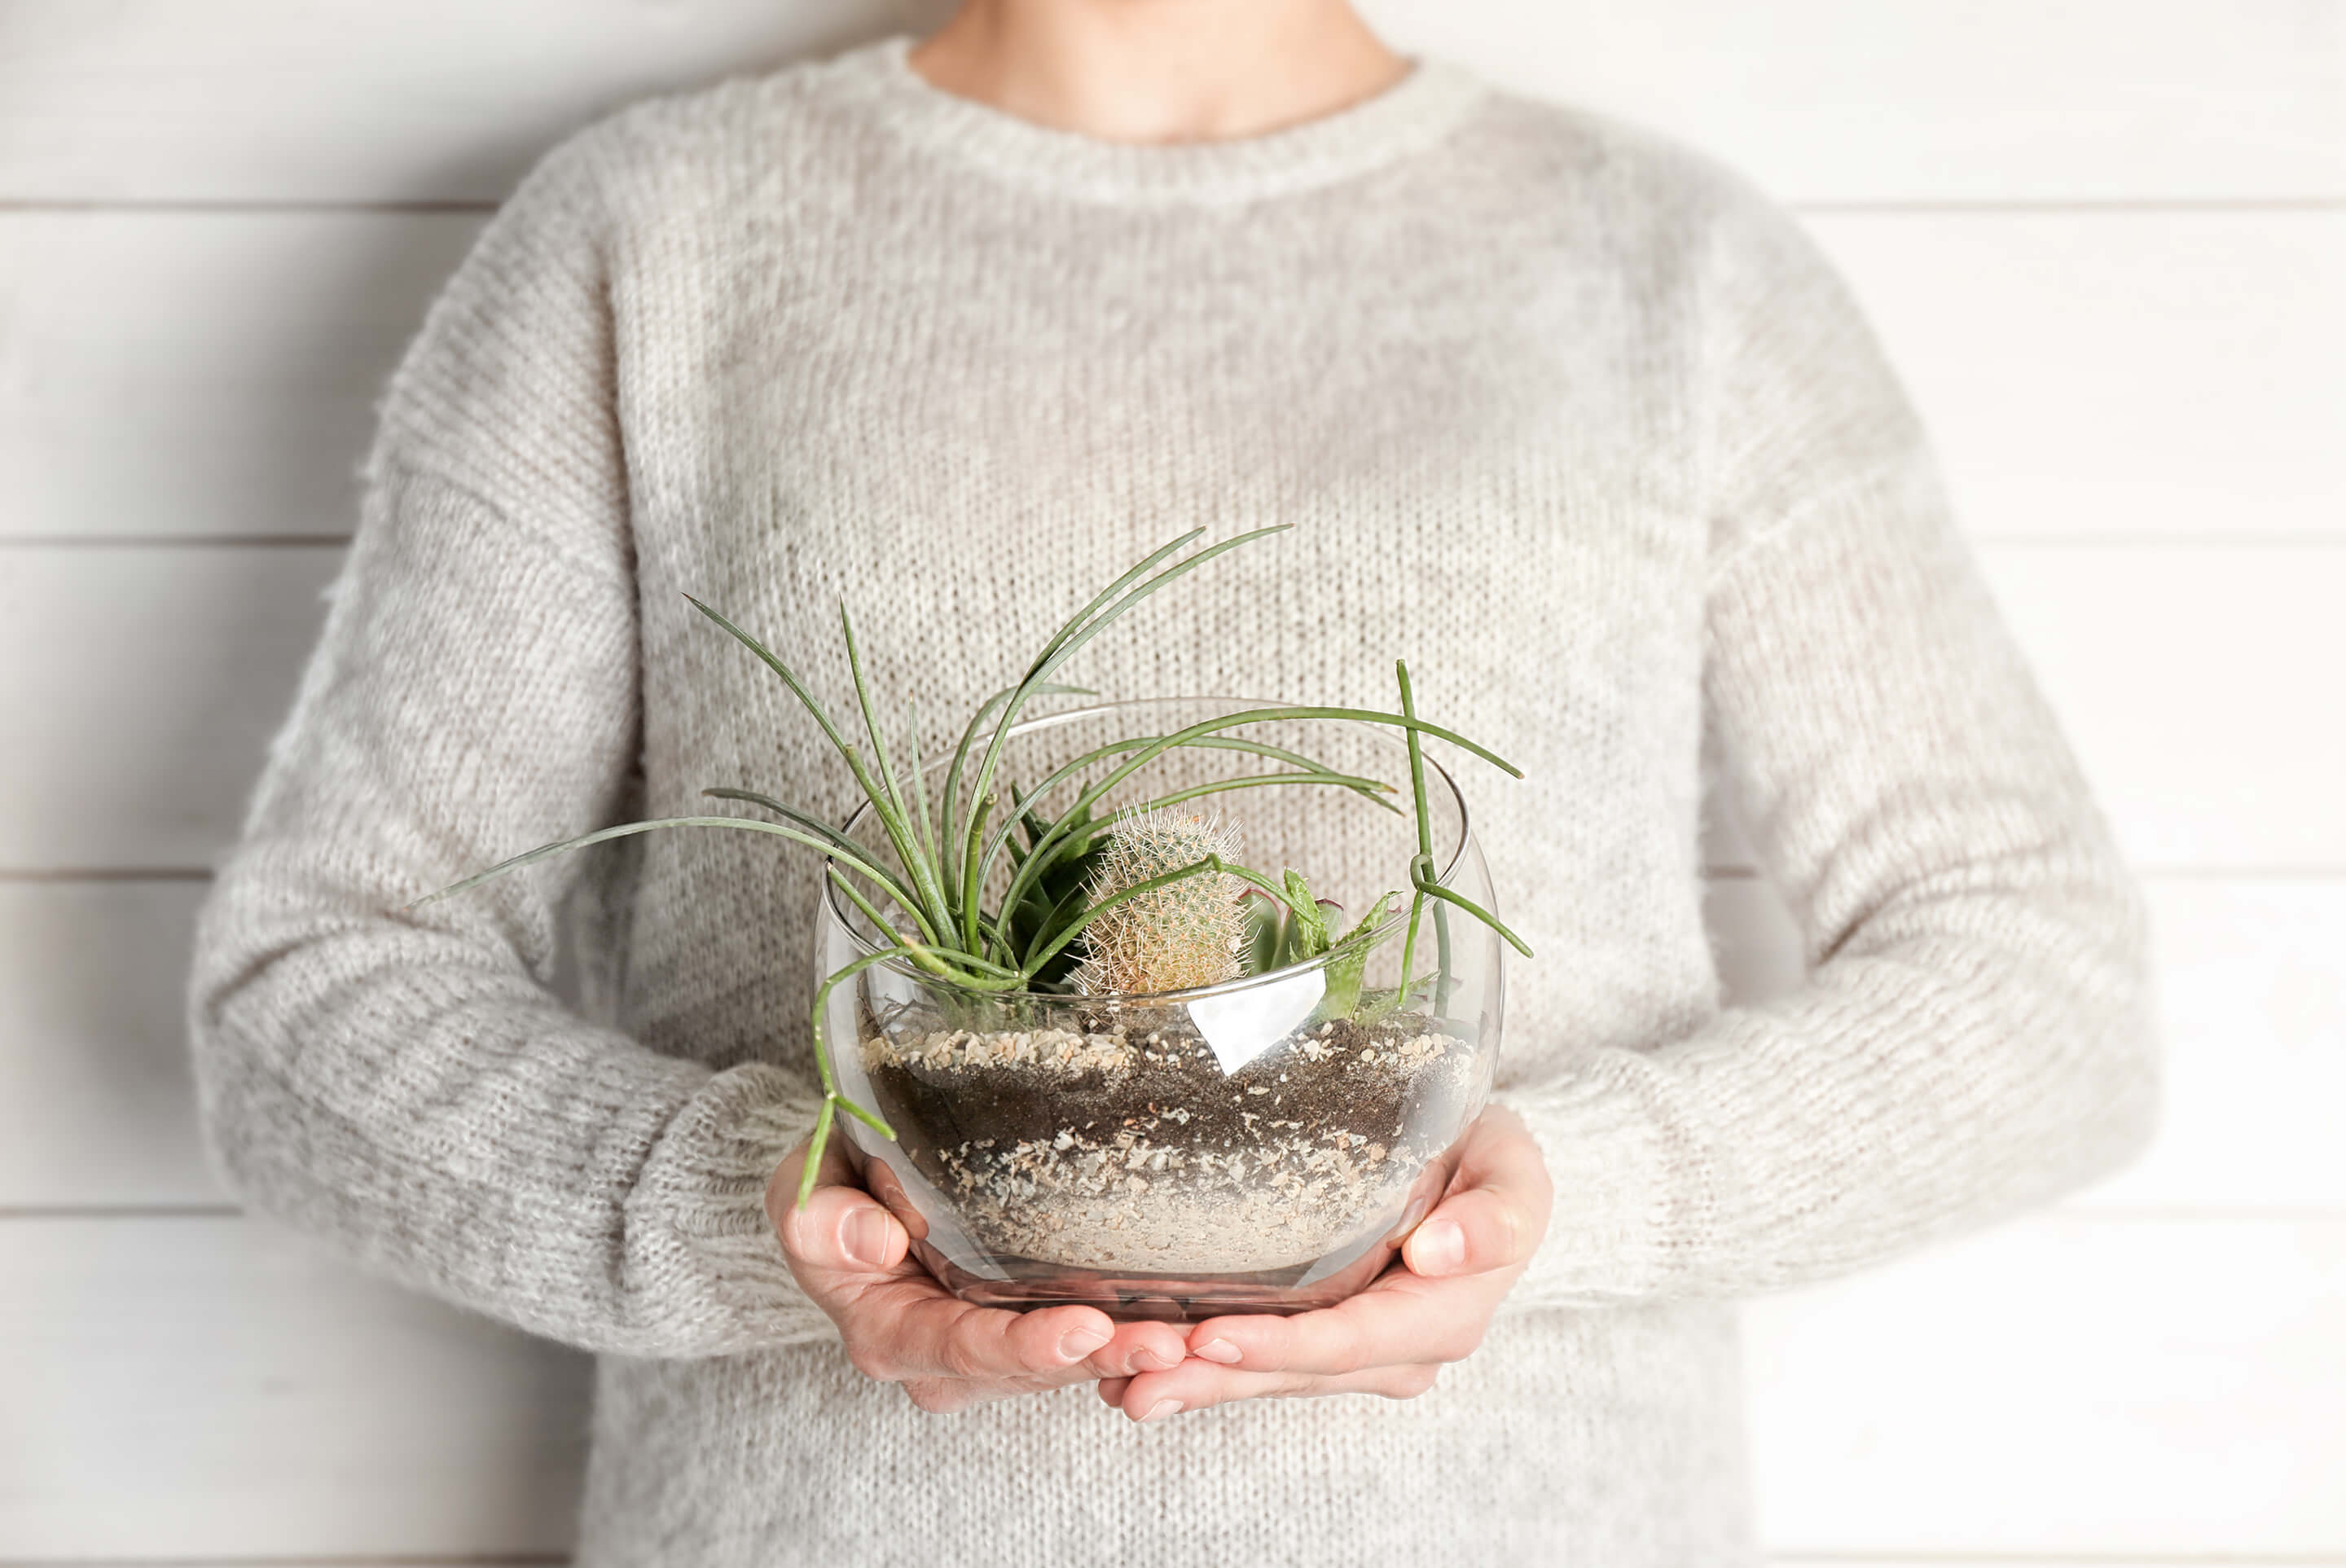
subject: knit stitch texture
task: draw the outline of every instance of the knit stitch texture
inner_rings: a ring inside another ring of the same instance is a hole
[[[190,1009],[208,1138],[235,1193],[395,1278],[600,1357],[582,1564],[1714,1564],[1750,1561],[1734,1298],[1843,1272],[2039,1204],[2113,1169],[2148,1136],[2158,1088],[2140,893],[1953,521],[1915,413],[1841,280],[1785,212],[1719,163],[1613,119],[1509,93],[1435,56],[1382,93],[1299,126],[1232,142],[1123,146],[1045,127],[928,86],[897,37],[627,106],[556,146],[485,228],[383,391],[356,537],[315,656],[201,923]],[[1484,1346],[1421,1399],[1246,1402],[1137,1429],[1079,1388],[936,1418],[856,1374],[782,1264],[760,1193],[816,1105],[805,1019],[817,975],[814,857],[750,835],[672,831],[560,861],[411,914],[403,903],[518,850],[631,816],[700,813],[706,784],[747,785],[842,819],[853,786],[780,684],[685,604],[689,591],[758,631],[834,701],[849,691],[834,606],[852,601],[879,689],[965,713],[1102,582],[1178,532],[1295,529],[1218,562],[1091,646],[1069,675],[1112,696],[1224,694],[1390,707],[1392,657],[1411,658],[1421,708],[1525,768],[1464,770],[1504,915],[1539,954],[1512,968],[1501,1097],[1529,1123],[1557,1182],[1553,1227]],[[1706,757],[1805,933],[1808,984],[1765,1005],[1725,1009],[1702,922]],[[567,911],[586,908],[583,993],[552,990]]]

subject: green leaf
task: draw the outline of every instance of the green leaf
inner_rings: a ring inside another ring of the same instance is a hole
[[[1327,991],[1313,1015],[1316,1020],[1352,1016],[1359,1004],[1367,962],[1376,944],[1377,927],[1385,918],[1390,904],[1400,896],[1396,891],[1381,894],[1352,929],[1333,942],[1330,950],[1331,955],[1323,971]]]
[[[1162,587],[1226,552],[1293,526],[1283,524],[1249,532],[1201,550],[1129,588],[1112,603],[1107,600],[1121,586],[1203,532],[1197,529],[1159,550],[1116,580],[1072,619],[1040,654],[1005,707],[972,784],[972,792],[981,803],[987,798],[1008,734],[1034,684],[1047,677],[1100,632]],[[984,885],[980,847],[983,825],[974,809],[964,848],[964,884],[974,891]],[[988,865],[999,840],[984,851]],[[965,921],[975,901],[964,910]]]
[[[885,873],[862,858],[844,851],[831,842],[797,828],[738,817],[688,817],[649,820],[617,825],[564,840],[549,843],[501,861],[482,871],[411,901],[405,908],[413,910],[452,897],[540,860],[620,837],[672,827],[712,827],[768,833],[815,848],[850,864],[852,868],[885,886]]]
[[[1122,781],[1170,749],[1198,738],[1250,724],[1303,718],[1339,719],[1387,726],[1440,738],[1474,753],[1520,779],[1521,772],[1492,752],[1454,732],[1409,716],[1348,708],[1294,707],[1251,709],[1200,722],[1172,735],[1156,738],[1082,792],[1075,805],[1087,809]],[[983,857],[971,861],[966,881],[980,886],[994,855],[1000,852],[1010,828],[1005,825],[985,844]],[[1090,763],[1080,759],[1061,767],[1035,788],[1040,797]],[[1034,851],[1036,857],[1065,831],[1065,816]],[[1015,898],[1020,890],[1020,879],[1032,874],[1032,860],[1014,877],[1008,896]]]
[[[1250,896],[1246,901],[1247,931],[1246,972],[1254,975],[1270,973],[1279,967],[1283,933],[1283,905],[1264,896]]]

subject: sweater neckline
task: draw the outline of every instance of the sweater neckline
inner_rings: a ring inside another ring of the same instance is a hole
[[[1376,93],[1307,120],[1239,138],[1151,143],[1118,141],[1055,127],[945,90],[928,81],[908,60],[918,36],[902,31],[833,56],[827,75],[878,114],[890,130],[927,150],[1035,189],[1107,204],[1233,204],[1315,188],[1368,172],[1431,145],[1454,126],[1486,90],[1483,79],[1464,66],[1438,54],[1406,56],[1412,69]]]

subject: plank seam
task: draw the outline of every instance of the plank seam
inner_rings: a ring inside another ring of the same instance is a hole
[[[2096,1564],[2121,1564],[2132,1568],[2346,1568],[2346,1561],[2332,1553],[2308,1554],[2229,1552],[2172,1553],[2136,1552],[2086,1553],[2019,1551],[1983,1553],[1848,1550],[1768,1552],[1770,1568],[1802,1568],[1809,1564],[1881,1565],[1884,1568],[1908,1564],[2076,1564],[2082,1568]]]
[[[138,868],[0,868],[0,884],[38,884],[116,883],[151,881],[181,883],[211,881],[214,873],[208,868],[188,867]]]
[[[2321,529],[2235,532],[2200,531],[2108,531],[2062,533],[1970,530],[1964,535],[1973,545],[2004,550],[2018,548],[2103,548],[2124,549],[2179,548],[2346,548],[2346,531]],[[198,548],[248,549],[347,547],[353,535],[347,531],[324,533],[178,535],[0,535],[0,549],[76,550]]]
[[[187,1205],[38,1205],[0,1206],[0,1222],[15,1220],[50,1222],[60,1221],[109,1220],[240,1219],[247,1217],[245,1211],[236,1205],[219,1203]]]
[[[0,198],[0,214],[86,214],[89,213],[225,215],[337,214],[490,214],[501,202],[476,199],[56,199]]]
[[[0,548],[57,549],[221,547],[234,549],[295,547],[346,546],[352,542],[350,532],[302,534],[202,535],[17,535],[0,536]]]
[[[258,1556],[248,1554],[233,1557],[180,1558],[35,1559],[0,1558],[0,1568],[526,1568],[530,1565],[567,1563],[571,1559],[563,1555],[522,1554],[300,1556],[296,1557]]]
[[[1802,216],[1919,216],[1958,215],[2006,216],[2128,214],[2269,214],[2346,212],[2346,196],[2316,196],[2265,198],[2097,198],[1889,199],[1790,199],[1783,205]]]
[[[1803,216],[1854,216],[2180,214],[2346,213],[2346,196],[2310,195],[2301,197],[2205,198],[1821,199],[1786,199],[1786,208]],[[350,199],[0,198],[0,214],[96,213],[180,213],[222,215],[334,214],[490,214],[501,202],[481,199]]]

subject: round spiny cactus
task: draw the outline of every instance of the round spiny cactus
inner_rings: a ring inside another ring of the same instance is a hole
[[[1087,995],[1154,993],[1219,983],[1239,976],[1248,932],[1239,878],[1208,871],[1140,895],[1099,915],[1084,932],[1088,955],[1072,977],[1077,991]],[[1086,894],[1093,905],[1148,880],[1195,863],[1211,853],[1235,860],[1239,844],[1234,830],[1212,819],[1160,809],[1121,815],[1110,826]]]

